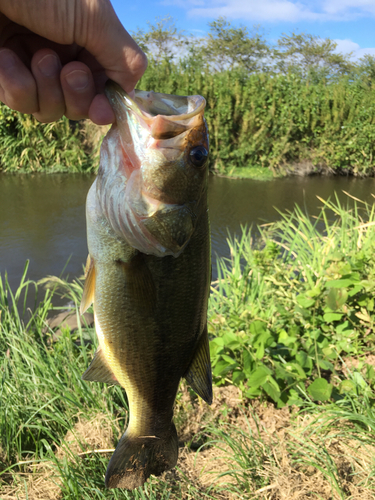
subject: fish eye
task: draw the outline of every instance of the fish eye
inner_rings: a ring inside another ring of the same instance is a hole
[[[202,146],[197,146],[193,148],[192,148],[189,155],[190,156],[190,160],[192,164],[198,167],[202,167],[205,163],[208,157],[208,152],[206,148]]]

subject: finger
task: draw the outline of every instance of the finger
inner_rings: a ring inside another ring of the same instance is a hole
[[[115,122],[115,116],[107,98],[102,94],[96,95],[91,104],[89,111],[89,117],[91,121],[98,125],[107,125]]]
[[[39,109],[34,115],[36,119],[43,123],[49,123],[59,119],[64,115],[65,109],[65,104],[64,95],[61,86],[60,79],[61,63],[59,58],[55,52],[49,49],[42,49],[34,54],[31,64],[32,73],[36,82],[38,95]]]
[[[92,54],[105,70],[107,76],[118,83],[128,92],[132,91],[147,67],[147,58],[143,52],[122,25],[116,15],[110,1],[99,1],[97,0],[90,3],[90,16],[85,15],[85,2],[80,2],[76,11],[76,19],[74,39],[77,44],[84,47]]]
[[[38,99],[36,83],[32,74],[14,52],[6,48],[0,49],[0,100],[6,104],[10,108],[21,112],[30,114],[38,111]]]
[[[92,74],[89,68],[85,64],[75,61],[65,65],[62,69],[60,76],[61,83],[65,101],[65,114],[69,119],[76,120],[87,118],[91,103],[94,98],[96,93],[95,86]]]

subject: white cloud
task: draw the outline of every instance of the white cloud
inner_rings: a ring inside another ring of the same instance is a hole
[[[337,52],[345,54],[352,52],[354,53],[358,51],[360,48],[359,44],[356,43],[349,39],[336,39],[333,41],[337,44],[336,51]]]
[[[339,16],[344,15],[346,16],[351,15],[362,16],[367,14],[375,15],[375,4],[374,0],[325,0],[323,6],[323,10],[330,15],[335,16]]]
[[[352,52],[352,58],[354,61],[359,59],[366,54],[370,54],[375,56],[375,48],[360,48],[359,44],[349,39],[335,39],[334,41],[337,43],[336,52],[339,52],[345,54]]]
[[[367,54],[374,56],[375,56],[375,48],[362,48],[364,49],[359,49],[355,54],[355,58],[358,59],[362,57]]]
[[[188,11],[189,15],[193,17],[216,18],[220,16],[226,16],[233,19],[243,19],[244,21],[261,22],[287,22],[310,21],[348,21],[365,16],[375,16],[375,0],[318,0],[314,1],[306,0],[196,0],[176,0],[180,6],[184,6]]]
[[[235,0],[219,1],[213,0],[206,3],[206,7],[195,7],[189,10],[189,15],[195,17],[201,17],[216,18],[220,16],[225,16],[234,19],[250,20],[256,22],[267,21],[271,22],[286,21],[290,21],[295,22],[303,19],[313,21],[318,19],[318,15],[299,2],[295,2],[288,0]]]

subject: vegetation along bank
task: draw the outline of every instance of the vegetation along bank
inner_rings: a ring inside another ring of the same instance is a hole
[[[170,17],[150,24],[148,33],[140,31],[132,34],[149,55],[149,67],[137,87],[143,89],[182,95],[201,94],[207,99],[206,117],[210,132],[210,169],[222,175],[242,176],[246,167],[270,171],[275,175],[285,175],[294,171],[305,174],[322,172],[365,176],[374,174],[375,140],[375,57],[368,55],[355,63],[347,56],[335,53],[335,42],[305,34],[282,35],[275,46],[271,46],[257,29],[251,34],[243,27],[234,27],[223,17],[210,24],[210,32],[205,39],[193,39],[179,33]],[[87,122],[70,123],[64,118],[53,124],[41,124],[31,117],[25,116],[0,106],[0,172],[95,172],[97,168],[100,141],[106,129],[100,129]]]
[[[213,283],[208,315],[211,354],[214,380],[214,403],[211,409],[184,385],[177,398],[175,416],[181,442],[178,468],[150,481],[135,492],[104,490],[103,477],[108,461],[126,425],[128,400],[120,387],[82,381],[81,376],[93,357],[97,342],[93,327],[86,325],[72,333],[66,327],[54,332],[47,319],[51,311],[53,294],[60,292],[75,305],[77,319],[83,286],[79,279],[70,284],[58,278],[47,279],[49,286],[43,299],[22,318],[23,292],[33,293],[35,284],[24,279],[13,294],[4,276],[0,280],[0,497],[6,499],[58,500],[62,498],[103,499],[107,498],[160,500],[188,498],[217,499],[253,498],[279,500],[290,498],[301,500],[314,496],[327,500],[340,499],[370,500],[374,498],[373,459],[375,448],[375,428],[374,283],[375,209],[360,202],[349,209],[336,202],[324,202],[322,211],[313,223],[298,209],[262,231],[259,245],[252,242],[250,232],[244,231],[242,237],[230,243],[232,258],[221,262],[218,280]]]

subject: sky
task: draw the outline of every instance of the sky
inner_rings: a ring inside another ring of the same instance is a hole
[[[282,33],[290,34],[292,32],[312,34],[324,38],[329,37],[337,42],[337,51],[344,53],[353,52],[353,60],[358,59],[367,53],[375,56],[375,0],[159,0],[111,0],[114,8],[121,22],[129,32],[136,31],[138,27],[147,30],[147,21],[153,23],[157,17],[172,16],[178,29],[183,30],[188,35],[204,36],[209,30],[208,23],[216,19],[220,16],[225,16],[236,26],[243,24],[250,30],[256,25],[260,27],[266,39],[275,44]]]

